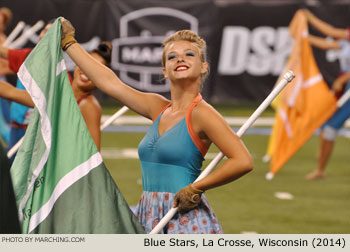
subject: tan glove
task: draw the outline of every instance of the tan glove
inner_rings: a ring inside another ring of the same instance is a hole
[[[194,188],[192,184],[190,184],[177,192],[174,198],[174,207],[178,207],[178,211],[179,213],[183,213],[187,212],[191,210],[200,204],[201,200],[201,196],[203,192],[202,190],[197,190],[199,189]]]
[[[75,36],[75,30],[69,20],[62,18],[61,21],[62,28],[61,43],[62,49],[65,51],[71,45],[77,42],[74,36]]]

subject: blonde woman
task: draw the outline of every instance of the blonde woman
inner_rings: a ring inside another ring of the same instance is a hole
[[[62,29],[63,33],[62,46],[73,60],[102,91],[118,100],[136,112],[145,117],[153,120],[153,124],[139,145],[139,155],[142,169],[143,191],[137,210],[138,218],[148,234],[172,206],[177,206],[179,211],[162,231],[162,233],[221,233],[222,229],[212,209],[209,205],[203,193],[207,190],[233,181],[252,170],[253,166],[252,158],[243,143],[215,109],[202,99],[200,92],[201,86],[209,68],[206,58],[206,42],[193,32],[188,30],[179,31],[167,38],[164,42],[164,49],[162,59],[164,76],[169,79],[172,99],[168,100],[157,94],[140,92],[123,83],[112,71],[96,61],[87,54],[74,38],[74,29],[69,21],[62,19]],[[200,173],[205,155],[211,143],[215,144],[228,158],[218,169],[198,182],[193,183]]]

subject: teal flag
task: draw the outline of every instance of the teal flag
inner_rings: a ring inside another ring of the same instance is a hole
[[[11,170],[11,174],[23,233],[144,233],[143,229],[126,202],[104,164],[101,155],[92,139],[79,109],[71,88],[63,58],[63,54],[60,43],[61,39],[61,27],[60,18],[58,18],[41,41],[37,45],[20,68],[18,76],[30,94],[35,104],[35,108],[21,147],[18,152]]]

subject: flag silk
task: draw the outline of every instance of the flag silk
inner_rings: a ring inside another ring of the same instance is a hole
[[[104,164],[101,156],[91,137],[80,111],[71,88],[63,58],[63,54],[60,43],[61,39],[61,26],[59,17],[24,62],[19,71],[18,76],[31,96],[35,105],[35,109],[24,138],[24,141],[18,152],[11,170],[22,233],[79,233],[83,234],[92,233],[144,233],[143,229],[135,216],[130,209]]]
[[[285,69],[291,69],[297,77],[282,91],[275,118],[275,123],[272,134],[273,143],[270,167],[270,172],[275,175],[281,168],[299,149],[313,134],[315,130],[321,126],[337,109],[336,99],[328,87],[321,74],[316,63],[308,37],[308,27],[306,18],[301,11],[297,11],[290,24],[289,29],[290,33],[294,40],[293,49]]]

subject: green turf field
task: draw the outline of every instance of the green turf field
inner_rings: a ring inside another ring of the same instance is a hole
[[[206,194],[223,227],[225,233],[240,233],[245,232],[268,233],[350,233],[350,176],[349,153],[350,139],[343,137],[338,137],[333,154],[326,171],[327,176],[324,180],[310,181],[305,180],[305,175],[316,167],[316,160],[318,145],[318,137],[313,136],[280,171],[272,181],[267,181],[264,176],[268,171],[269,165],[261,161],[266,149],[268,136],[249,135],[251,136],[243,136],[243,140],[254,158],[255,167],[253,171],[240,179],[227,185],[207,191]],[[141,181],[141,169],[138,159],[115,158],[111,159],[105,158],[105,163],[130,206],[136,205],[142,190]],[[136,148],[144,133],[102,133],[102,150],[117,148],[117,152],[124,149]],[[274,196],[276,192],[287,192],[293,195],[293,200],[285,200],[279,199]],[[252,112],[246,112],[242,110],[234,113],[223,111],[222,113],[228,115],[248,115]],[[215,153],[219,152],[212,146],[208,153]],[[203,167],[206,167],[211,160],[206,160]],[[271,112],[267,111],[268,116],[271,116]]]
[[[245,136],[243,139],[254,159],[255,169],[249,174],[234,182],[224,186],[210,190],[206,194],[222,225],[225,233],[255,232],[260,233],[350,233],[350,171],[348,151],[349,139],[339,137],[331,160],[327,170],[327,179],[315,181],[305,181],[304,175],[314,169],[316,162],[316,151],[318,143],[318,138],[314,137],[300,150],[276,176],[272,181],[265,180],[265,175],[268,170],[268,164],[262,163],[261,159],[264,154],[268,136]],[[141,176],[139,161],[135,159],[105,159],[105,163],[130,206],[136,205],[142,190],[140,182]],[[127,148],[135,148],[144,135],[140,133],[103,133],[102,140],[102,148],[113,147],[120,149]],[[295,197],[291,200],[280,200],[273,195],[277,192],[289,192]],[[216,148],[211,148],[208,152],[217,152]],[[206,160],[205,165],[211,160]]]

